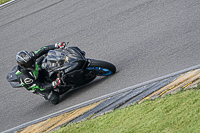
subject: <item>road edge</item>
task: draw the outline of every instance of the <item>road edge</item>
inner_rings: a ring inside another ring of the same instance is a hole
[[[12,0],[10,1],[5,3],[1,5],[0,4],[0,8],[7,5],[12,3],[16,1],[17,0]]]

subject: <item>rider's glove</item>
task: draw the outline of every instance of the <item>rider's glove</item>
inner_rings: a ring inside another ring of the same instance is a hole
[[[55,46],[57,48],[63,48],[67,47],[67,44],[64,42],[59,42],[61,43],[56,43]]]
[[[52,82],[52,86],[55,88],[61,84],[61,82],[60,78],[57,78],[56,80]]]

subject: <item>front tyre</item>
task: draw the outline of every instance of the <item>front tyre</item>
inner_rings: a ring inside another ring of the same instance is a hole
[[[90,63],[88,67],[86,68],[89,70],[93,70],[97,75],[98,76],[108,76],[115,73],[116,71],[116,67],[111,63],[104,61],[99,60],[89,59]]]

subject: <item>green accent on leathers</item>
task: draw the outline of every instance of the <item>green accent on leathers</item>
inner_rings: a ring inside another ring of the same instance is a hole
[[[42,47],[42,48],[36,51],[33,52],[36,54],[40,51],[45,48],[48,48],[46,47]]]
[[[38,86],[36,85],[31,87],[30,87],[27,89],[32,90],[39,89],[40,91],[44,91],[45,89],[46,88],[42,89]]]
[[[17,70],[16,75],[19,75],[23,72],[18,71]]]
[[[38,86],[35,84],[34,86],[28,87],[28,90],[33,90],[37,89],[41,91],[44,91],[45,89],[46,88],[43,89]],[[36,78],[37,78],[39,71],[38,70],[41,66],[42,65],[38,65],[36,62],[36,67],[34,71],[33,72],[33,73],[35,77]],[[17,75],[21,74],[22,72],[21,71],[17,71],[16,74]],[[22,86],[26,85],[26,84],[22,82],[21,84]]]
[[[36,79],[38,75],[38,70],[41,66],[36,63],[36,67],[34,71],[33,72],[33,73]]]

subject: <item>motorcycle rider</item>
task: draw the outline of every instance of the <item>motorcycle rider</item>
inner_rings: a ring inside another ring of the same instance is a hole
[[[44,74],[41,67],[44,56],[43,55],[47,54],[49,50],[52,50],[60,48],[64,48],[68,45],[64,42],[60,42],[55,44],[46,46],[36,51],[32,51],[30,52],[26,51],[22,51],[18,52],[16,56],[16,60],[18,64],[18,70],[16,73],[16,74],[18,77],[19,83],[28,90],[33,92],[34,94],[38,94],[42,96],[47,100],[54,104],[58,104],[60,100],[59,95],[56,91],[54,91],[61,83],[61,81],[59,77],[54,81],[52,82],[48,81],[44,81]]]

